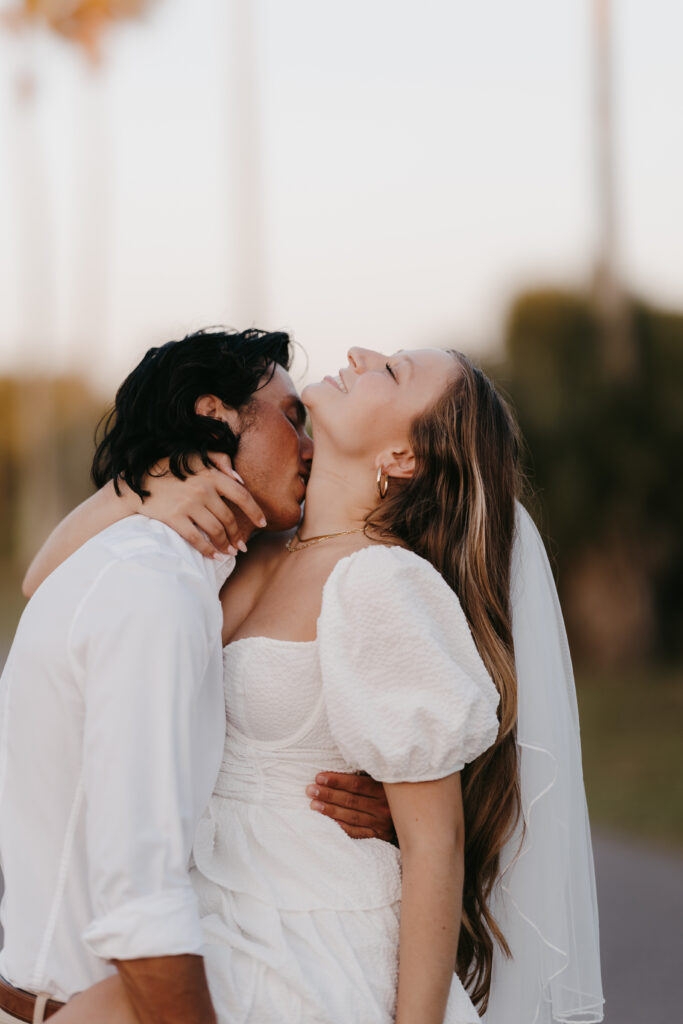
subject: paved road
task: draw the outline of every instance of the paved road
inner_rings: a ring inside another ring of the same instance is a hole
[[[629,843],[594,830],[593,837],[601,931],[601,951],[604,989],[606,1001],[605,1024],[675,1024],[683,1019],[683,859],[657,852],[644,845]]]
[[[606,1001],[605,1024],[675,1024],[683,1019],[683,859],[602,833],[595,829],[593,836],[601,935],[601,955],[604,992]]]

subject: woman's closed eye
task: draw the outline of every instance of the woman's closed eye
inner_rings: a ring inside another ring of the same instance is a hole
[[[395,382],[398,383],[398,380],[396,375],[394,371],[388,362],[385,365],[388,372]]]

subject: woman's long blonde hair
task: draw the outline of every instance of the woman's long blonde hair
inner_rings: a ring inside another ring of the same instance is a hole
[[[415,457],[415,475],[406,483],[393,483],[385,500],[367,519],[367,528],[373,535],[397,539],[431,562],[459,597],[481,657],[499,692],[499,733],[495,744],[462,771],[465,830],[465,871],[462,922],[455,969],[481,1014],[486,1010],[490,990],[494,939],[508,957],[510,949],[487,905],[499,868],[500,851],[518,823],[521,802],[516,739],[517,693],[510,607],[510,566],[515,524],[515,501],[520,486],[518,429],[509,408],[488,378],[461,353],[452,352],[460,371],[435,404],[412,424],[411,441]]]

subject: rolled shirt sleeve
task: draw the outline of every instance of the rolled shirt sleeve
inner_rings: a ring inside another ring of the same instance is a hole
[[[207,580],[189,571],[172,571],[137,559],[111,562],[92,586],[73,623],[70,648],[81,679],[84,700],[83,783],[89,886],[94,916],[82,938],[97,956],[113,960],[201,952],[202,942],[198,909],[188,870],[195,827],[209,799],[219,767],[224,735],[224,710],[221,679],[220,603]]]

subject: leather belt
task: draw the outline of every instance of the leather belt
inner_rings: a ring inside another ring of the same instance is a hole
[[[7,983],[4,979],[0,978],[0,1008],[10,1015],[27,1024],[33,1024],[35,1007],[38,996],[14,987]],[[65,1004],[49,998],[44,1007],[43,1020],[57,1013]]]

